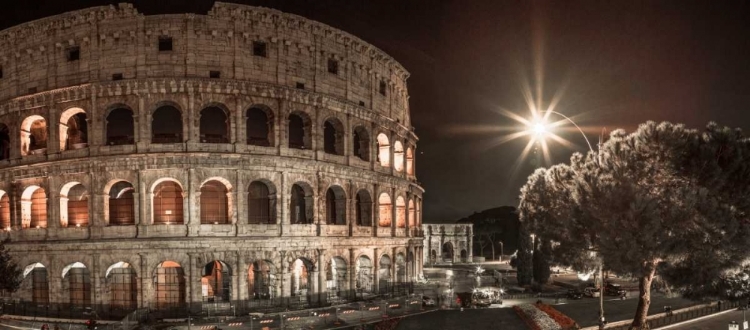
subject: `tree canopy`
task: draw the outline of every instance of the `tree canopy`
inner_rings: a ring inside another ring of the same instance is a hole
[[[22,272],[16,263],[12,259],[5,247],[5,244],[9,242],[9,238],[0,242],[0,290],[11,292],[17,291],[20,286],[22,278],[21,276]]]
[[[629,274],[640,278],[640,300],[632,328],[643,328],[650,299],[650,284],[657,270],[673,285],[696,297],[721,293],[717,283],[739,271],[747,260],[750,247],[750,142],[740,131],[710,123],[704,131],[688,129],[678,124],[649,122],[641,125],[632,135],[620,130],[612,132],[608,141],[600,145],[599,150],[586,155],[574,154],[569,163],[535,171],[521,191],[520,216],[523,226],[543,240],[554,242],[552,253],[557,262],[570,265],[582,271],[592,270],[601,258],[606,268],[621,274]]]

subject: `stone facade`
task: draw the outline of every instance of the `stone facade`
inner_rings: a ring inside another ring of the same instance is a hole
[[[392,282],[408,282],[421,275],[422,255],[421,207],[423,190],[416,181],[414,157],[418,140],[410,124],[405,69],[383,52],[347,33],[301,17],[269,9],[217,2],[207,16],[190,14],[144,16],[128,4],[80,10],[27,23],[0,32],[0,189],[0,238],[11,238],[10,251],[25,269],[23,286],[15,298],[49,303],[112,306],[115,300],[130,307],[171,307],[210,299],[239,301],[293,296],[322,303],[331,298],[348,299],[362,291],[375,292]],[[112,275],[122,273],[129,288],[112,288]],[[163,283],[163,275],[176,282],[174,289]],[[263,289],[257,289],[259,276],[265,276]],[[208,116],[221,117],[218,127]],[[113,291],[126,296],[113,299]]]
[[[473,256],[472,250],[473,238],[473,224],[422,224],[424,236],[424,246],[422,259],[425,265],[430,265],[442,263],[461,263],[472,262]]]

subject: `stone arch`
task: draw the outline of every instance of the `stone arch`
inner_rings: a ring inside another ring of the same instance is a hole
[[[399,172],[403,172],[404,168],[404,150],[403,145],[400,141],[396,140],[394,143],[394,169]]]
[[[353,132],[352,141],[352,149],[353,155],[359,158],[364,161],[370,161],[370,137],[368,129],[361,125],[354,128]]]
[[[344,142],[345,130],[341,120],[335,117],[328,117],[323,124],[323,147],[325,153],[336,155],[344,155]]]
[[[275,186],[270,181],[264,180],[257,180],[251,182],[248,187],[248,213],[248,224],[277,224],[276,213],[276,208],[277,196]]]
[[[133,266],[126,262],[120,261],[109,266],[105,274],[106,285],[109,296],[109,305],[111,310],[129,311],[137,308],[138,284],[136,272]]]
[[[378,199],[379,205],[379,227],[390,227],[392,220],[392,207],[393,207],[391,198],[388,193],[383,192],[379,195]]]
[[[10,160],[10,151],[11,147],[10,138],[10,130],[8,126],[3,123],[0,123],[0,160]]]
[[[109,182],[105,187],[105,192],[108,196],[105,206],[105,220],[108,225],[120,226],[125,225],[135,225],[135,188],[130,182],[123,180],[117,179]]]
[[[314,195],[313,190],[310,185],[305,182],[297,182],[292,185],[290,203],[290,224],[312,224],[314,220]]]
[[[49,273],[47,268],[43,264],[36,262],[25,267],[23,274],[24,279],[30,278],[31,282],[32,298],[32,302],[36,304],[43,304],[45,305],[49,303]]]
[[[184,224],[183,209],[183,190],[181,184],[177,180],[169,178],[163,178],[158,180],[153,184],[151,189],[152,195],[152,205],[153,219],[152,223],[156,225],[161,224]]]
[[[270,107],[262,104],[257,104],[249,107],[246,111],[245,117],[246,119],[246,136],[248,145],[264,146],[266,147],[275,145],[274,140],[274,114]]]
[[[232,269],[226,262],[219,260],[214,260],[204,265],[201,279],[202,291],[202,297],[204,302],[230,302],[232,298],[231,295]]]
[[[377,137],[378,151],[378,155],[377,160],[380,165],[384,167],[390,166],[390,145],[389,138],[384,133],[380,133]]]
[[[230,223],[231,196],[230,192],[231,188],[231,184],[226,179],[220,178],[211,178],[201,183],[200,194],[200,218],[201,224],[226,224]]]
[[[155,144],[178,143],[183,143],[183,127],[182,110],[175,104],[171,102],[163,102],[152,112],[151,129],[152,136],[151,143]]]
[[[290,287],[292,296],[296,296],[307,297],[312,290],[312,280],[316,280],[311,278],[312,273],[315,269],[312,261],[304,257],[299,257],[290,263],[289,272],[290,270],[291,280]]]
[[[11,220],[10,203],[10,199],[8,195],[4,190],[0,190],[0,230],[4,230],[9,231],[11,228]]]
[[[22,228],[46,228],[48,223],[47,206],[47,197],[45,189],[35,185],[27,186],[22,194],[21,202],[22,210]]]
[[[415,204],[413,199],[410,199],[408,203],[408,217],[409,225],[412,227],[416,228],[417,224],[416,225],[415,210]]]
[[[343,291],[347,289],[347,276],[348,264],[345,259],[339,256],[334,256],[329,263],[326,272],[326,286],[329,297],[340,297],[344,296]]]
[[[412,147],[408,147],[406,150],[406,171],[408,175],[414,175],[414,153]]]
[[[450,242],[445,242],[442,247],[442,253],[443,261],[448,262],[452,262],[454,257],[454,245]]]
[[[366,293],[372,293],[372,286],[373,266],[372,262],[368,256],[364,255],[360,255],[357,259],[355,266],[355,288],[363,294]]]
[[[437,262],[437,253],[435,249],[432,249],[430,252],[430,257],[431,263],[433,263]]]
[[[396,199],[396,227],[399,228],[405,228],[406,226],[406,204],[404,199],[403,196],[398,196]]]
[[[84,227],[89,225],[89,206],[88,202],[89,198],[89,193],[86,188],[80,182],[75,181],[64,184],[60,191],[60,221],[62,227],[74,226],[75,227]]]
[[[203,108],[199,113],[199,139],[201,143],[230,143],[230,122],[231,112],[222,104],[214,103]]]
[[[357,192],[356,199],[356,224],[359,226],[363,226],[368,227],[372,225],[372,208],[373,202],[369,191],[365,189],[362,189]]]
[[[347,220],[346,210],[347,206],[347,198],[346,193],[343,188],[337,185],[332,185],[326,192],[326,198],[325,202],[326,208],[326,223],[330,225],[347,225]]]
[[[381,293],[388,292],[390,291],[390,285],[393,280],[391,274],[391,269],[393,266],[392,261],[389,255],[384,254],[379,257],[378,263],[378,270],[379,288]]]
[[[249,296],[253,299],[271,299],[275,297],[276,278],[277,274],[276,268],[272,262],[267,260],[258,260],[249,266],[247,282],[248,284]]]
[[[396,268],[396,276],[395,281],[398,282],[407,282],[407,267],[405,255],[404,256],[403,252],[400,252],[396,254],[396,260],[395,264]]]
[[[165,261],[158,264],[154,271],[154,277],[155,295],[154,304],[156,310],[177,309],[184,308],[186,303],[186,282],[184,270],[179,263],[172,261]]]
[[[309,150],[312,149],[312,121],[309,115],[303,111],[293,111],[288,117],[288,147],[296,149],[305,149]]]
[[[88,126],[86,112],[82,109],[77,107],[73,107],[62,112],[59,124],[59,134],[60,150],[71,150],[84,148],[88,146]]]
[[[460,254],[461,262],[467,262],[467,259],[468,255],[466,249],[461,249]]]
[[[21,154],[23,156],[34,154],[41,154],[46,151],[48,143],[48,135],[47,122],[45,118],[39,115],[32,115],[27,117],[22,121],[20,134]]]
[[[91,279],[90,272],[84,264],[80,262],[75,262],[64,267],[62,272],[63,284],[63,292],[68,295],[68,302],[73,306],[87,307],[92,305],[91,294]]]
[[[109,107],[105,121],[105,127],[106,145],[110,146],[119,145],[131,145],[135,143],[135,132],[134,113],[132,109],[126,105],[122,104],[116,104]]]

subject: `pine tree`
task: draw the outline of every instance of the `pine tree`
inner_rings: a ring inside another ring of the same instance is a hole
[[[532,243],[529,232],[522,227],[519,233],[519,247],[517,255],[517,279],[519,285],[528,285],[532,284],[533,270],[531,248]]]
[[[535,282],[540,284],[544,284],[548,283],[551,275],[550,265],[551,257],[551,243],[548,241],[541,238],[537,238],[538,242],[533,254],[533,277]]]
[[[21,276],[22,272],[16,263],[12,259],[9,253],[4,246],[10,241],[10,239],[6,239],[0,243],[0,290],[8,292],[16,292],[20,286],[22,278]]]
[[[629,274],[639,278],[639,302],[631,329],[647,328],[646,317],[650,302],[650,286],[657,271],[673,286],[684,289],[696,298],[720,292],[720,283],[741,269],[750,249],[750,224],[747,219],[750,212],[750,144],[740,131],[709,124],[704,132],[687,129],[681,125],[649,122],[640,126],[636,132],[628,135],[619,130],[613,132],[597,153],[589,153],[586,157],[575,153],[569,165],[558,165],[534,173],[521,191],[520,218],[526,228],[556,243],[552,253],[557,261],[573,266],[580,271],[590,270],[601,260],[606,268],[623,275]]]

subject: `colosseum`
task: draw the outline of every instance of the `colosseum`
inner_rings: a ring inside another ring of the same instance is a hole
[[[422,189],[415,177],[416,136],[410,119],[405,69],[384,52],[354,36],[321,23],[270,9],[217,2],[208,14],[143,15],[130,4],[89,8],[34,21],[0,31],[0,238],[10,238],[9,250],[23,270],[22,286],[11,298],[36,308],[97,311],[111,314],[145,307],[155,311],[199,310],[208,304],[247,311],[259,306],[318,306],[403,289],[421,275],[424,251],[421,224]]]

